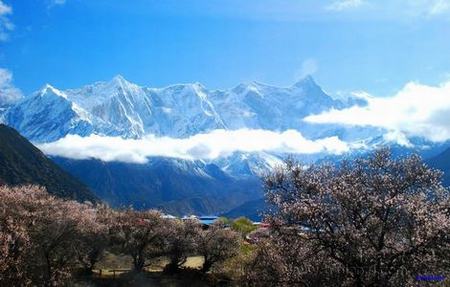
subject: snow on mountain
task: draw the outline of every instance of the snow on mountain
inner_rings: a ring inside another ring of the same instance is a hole
[[[30,140],[39,143],[55,141],[69,134],[77,134],[83,136],[94,134],[132,138],[141,138],[148,134],[181,138],[218,129],[232,130],[245,128],[278,131],[293,129],[300,131],[306,138],[315,139],[333,136],[338,136],[341,140],[356,141],[381,136],[384,132],[378,129],[345,127],[332,125],[316,125],[307,123],[302,120],[305,116],[322,112],[333,108],[340,109],[355,102],[334,99],[326,94],[315,82],[312,77],[307,77],[288,87],[276,87],[256,82],[241,84],[229,90],[209,90],[200,84],[179,84],[161,88],[142,87],[128,81],[121,76],[116,76],[111,81],[94,83],[80,88],[61,91],[49,85],[37,92],[24,98],[2,114],[2,121],[15,128]],[[219,166],[230,173],[260,174],[273,166],[273,162],[279,162],[280,156],[264,153],[256,154],[236,154],[218,162]]]
[[[239,153],[235,152],[231,156],[213,161],[218,166],[224,171],[231,175],[238,177],[247,176],[262,176],[268,171],[278,166],[281,166],[283,162],[283,158],[280,156],[270,154],[265,152],[253,153]]]
[[[208,91],[199,84],[192,84],[176,85],[160,89],[140,87],[127,81],[122,76],[115,76],[111,82],[100,82],[77,89],[66,91],[69,99],[86,109],[91,115],[111,124],[120,135],[124,137],[139,138],[146,134],[151,134],[178,137],[191,135],[201,132],[225,127],[208,98]]]
[[[77,89],[61,90],[48,85],[10,105],[0,107],[0,121],[14,128],[27,138],[36,143],[52,142],[71,134],[83,136],[93,135],[118,136],[128,139],[139,139],[151,134],[157,137],[185,138],[219,129],[225,132],[243,129],[271,130],[275,134],[296,129],[309,142],[315,142],[327,138],[336,138],[351,145],[365,147],[354,151],[350,156],[387,143],[391,145],[396,154],[418,147],[424,156],[431,156],[447,148],[448,144],[439,146],[422,139],[413,139],[379,128],[345,126],[330,124],[315,124],[302,121],[306,116],[357,105],[363,106],[368,104],[364,97],[333,98],[326,94],[311,77],[307,77],[288,87],[277,87],[256,82],[244,83],[228,90],[210,90],[198,83],[173,85],[161,88],[143,87],[130,82],[120,76],[116,76],[111,81],[94,83]],[[114,206],[132,205],[136,208],[162,208],[168,212],[181,214],[192,213],[206,214],[224,212],[242,205],[237,210],[239,215],[257,203],[261,204],[261,181],[257,178],[280,164],[289,155],[281,153],[282,148],[273,153],[263,149],[258,152],[225,152],[223,157],[205,160],[191,160],[167,157],[150,157],[147,163],[136,164],[118,161],[105,162],[95,159],[76,160],[67,158],[55,158],[59,165],[83,181],[103,200]],[[322,153],[295,154],[293,158],[309,164],[319,160],[334,161],[341,156]],[[222,146],[225,150],[233,144],[219,137],[213,140],[211,146]],[[250,144],[270,142],[270,138],[252,138]],[[122,153],[121,145],[116,145],[113,149]],[[203,138],[197,146],[207,147]],[[102,149],[101,145],[92,145],[92,149]]]
[[[5,121],[4,117],[8,109],[8,107],[0,107],[0,123],[4,123]]]
[[[159,129],[148,132],[160,135],[164,135],[174,137],[185,137],[199,133],[206,132],[216,129],[222,129],[226,127],[215,107],[209,99],[209,92],[201,85],[197,83],[195,84],[190,84],[176,85],[161,89],[148,89],[149,96],[154,100],[156,118],[158,119]]]
[[[121,76],[117,76],[108,82],[99,82],[76,89],[61,91],[48,85],[39,92],[27,97],[9,109],[4,121],[15,127],[33,141],[42,142],[53,141],[69,133],[84,135],[93,134],[116,135],[128,138],[139,138],[147,134],[153,134],[158,136],[185,137],[218,129],[236,129],[245,128],[264,129],[281,131],[294,128],[309,137],[317,138],[325,134],[334,133],[336,126],[330,131],[328,127],[318,127],[301,121],[304,116],[334,108],[342,108],[346,104],[329,96],[308,76],[290,87],[276,87],[254,82],[247,84],[241,84],[230,90],[208,90],[200,84],[180,84],[162,88],[146,88],[129,82]],[[47,136],[45,130],[49,131]]]
[[[127,81],[122,76],[116,76],[109,82],[98,82],[84,87],[80,89],[69,90],[65,91],[69,99],[89,112],[91,116],[107,123],[113,127],[112,130],[118,135],[129,138],[140,137],[145,134],[145,127],[150,126],[154,124],[154,118],[152,114],[152,104],[150,99],[142,88]],[[100,131],[107,134],[111,131]]]
[[[49,85],[45,85],[40,91],[30,96],[23,99],[6,111],[4,115],[4,121],[12,127],[20,131],[20,133],[29,139],[36,141],[54,141],[70,133],[82,135],[86,135],[90,134],[95,130],[87,112],[68,99],[65,93]]]
[[[309,125],[303,122],[302,118],[310,114],[315,113],[329,109],[333,107],[337,108],[343,106],[341,102],[334,100],[329,96],[325,94],[321,88],[317,85],[311,77],[307,77],[290,87],[276,87],[254,82],[247,84],[241,84],[234,88],[228,91],[217,91],[212,93],[211,100],[221,113],[222,119],[226,123],[228,128],[235,129],[244,127],[251,128],[259,128],[271,130],[279,130],[294,129],[301,130],[303,134]]]

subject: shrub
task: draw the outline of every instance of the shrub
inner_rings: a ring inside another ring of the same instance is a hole
[[[234,220],[231,225],[231,228],[235,231],[239,233],[244,237],[254,230],[256,230],[256,226],[254,225],[252,221],[245,217],[241,217]]]

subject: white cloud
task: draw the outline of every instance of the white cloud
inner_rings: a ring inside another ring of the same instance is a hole
[[[442,14],[446,12],[450,11],[450,0],[438,0],[434,1],[431,1],[430,5],[429,14],[431,15],[435,15]]]
[[[399,0],[394,1],[397,3],[396,7],[399,13],[404,12],[407,16],[415,18],[422,17],[428,18],[442,16],[446,16],[450,10],[450,0],[412,0],[405,3]]]
[[[15,87],[12,83],[12,79],[13,79],[12,73],[8,70],[6,69],[0,68],[0,107],[11,104],[19,100],[22,96],[22,94],[20,90]]]
[[[431,18],[446,17],[450,11],[450,0],[382,0],[334,0],[324,8],[327,10],[333,12],[354,11],[358,11],[359,15],[364,18],[375,19],[379,18],[383,19],[386,18],[398,20],[414,20]],[[360,11],[362,7],[370,9],[363,9],[366,11]]]
[[[406,135],[402,132],[400,131],[392,130],[390,131],[389,131],[383,135],[383,139],[387,142],[391,142],[396,143],[402,146],[407,147],[413,147],[413,145],[409,140]]]
[[[311,123],[331,123],[355,126],[365,126],[380,127],[385,129],[390,132],[384,137],[387,139],[396,139],[399,144],[409,145],[406,137],[417,136],[436,142],[440,142],[450,140],[450,80],[438,86],[428,86],[412,82],[407,84],[396,94],[390,97],[383,98],[366,96],[367,106],[360,107],[356,106],[341,110],[331,110],[321,114],[308,116],[304,120]]]
[[[308,58],[302,62],[302,64],[299,70],[296,72],[295,76],[295,80],[301,79],[309,75],[313,75],[314,74],[318,71],[319,67],[318,64],[316,60],[312,58]]]
[[[8,16],[13,13],[12,7],[6,4],[1,0],[0,1],[0,42],[7,41],[9,37],[9,33],[14,29],[14,27],[13,23],[9,20]]]
[[[11,14],[12,12],[12,8],[1,1],[0,2],[0,16],[7,15],[7,14]]]
[[[186,159],[214,159],[226,156],[238,151],[243,152],[260,152],[264,151],[297,154],[312,154],[321,152],[339,154],[349,151],[350,146],[336,137],[329,137],[313,141],[304,138],[298,131],[290,130],[281,133],[265,130],[240,129],[232,131],[222,130],[215,130],[209,133],[195,135],[188,138],[179,139],[166,137],[157,137],[150,135],[142,139],[125,139],[118,137],[106,137],[95,135],[87,137],[81,137],[77,135],[69,135],[55,142],[37,145],[43,152],[49,155],[66,157],[76,159],[85,159],[94,158],[106,161],[116,161],[136,163],[146,163],[148,157],[159,156]]]
[[[333,2],[330,5],[326,6],[326,9],[332,11],[340,11],[358,8],[358,7],[362,6],[365,2],[362,0],[337,0]]]

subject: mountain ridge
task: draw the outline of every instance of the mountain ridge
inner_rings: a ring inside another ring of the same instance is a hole
[[[4,117],[4,122],[17,129],[31,140],[37,142],[50,142],[70,134],[88,135],[93,133],[102,135],[121,136],[127,138],[140,138],[148,133],[159,136],[184,137],[217,129],[257,128],[275,130],[283,130],[291,128],[301,130],[309,125],[300,121],[301,117],[335,107],[342,107],[346,104],[330,97],[317,85],[312,77],[307,77],[288,87],[278,87],[259,83],[241,84],[233,88],[224,90],[211,90],[198,83],[170,85],[162,88],[141,87],[118,75],[108,82],[96,82],[77,89],[60,90],[48,84],[39,91],[23,99],[7,110]],[[59,121],[53,117],[45,117],[39,107],[44,107],[53,113],[58,110],[67,117]],[[42,132],[37,132],[39,126],[51,126],[56,130],[46,137]],[[33,125],[31,119],[41,118],[40,122]]]
[[[52,159],[62,168],[85,183],[101,198],[114,207],[127,207],[131,205],[137,209],[156,208],[168,213],[180,216],[188,214],[196,214],[205,215],[225,212],[234,208],[242,203],[262,196],[261,186],[257,177],[235,178],[227,174],[214,164],[206,164],[196,161],[178,160],[158,157],[152,159],[146,164],[131,164],[116,162],[103,162],[99,160],[74,160],[56,157]]]
[[[41,152],[17,132],[13,129],[0,123],[0,182],[11,185],[37,184],[45,187],[49,193],[60,197],[82,201],[98,202],[98,198],[92,194],[88,188],[80,182],[61,169]]]
[[[298,130],[306,139],[315,140],[332,137],[351,143],[360,143],[370,149],[385,143],[384,130],[380,128],[309,124],[301,120],[307,115],[320,113],[333,108],[338,109],[354,105],[365,105],[364,99],[339,100],[327,95],[312,77],[307,77],[287,87],[278,87],[256,82],[242,83],[230,89],[220,90],[208,89],[199,83],[170,85],[162,88],[142,87],[128,81],[121,76],[116,76],[111,81],[97,82],[75,89],[60,90],[48,84],[39,91],[23,98],[0,113],[1,120],[15,128],[27,138],[37,143],[52,142],[71,134],[83,136],[95,135],[138,139],[150,134],[159,137],[186,138],[200,133],[204,134],[219,129],[223,130],[256,129],[280,132],[287,130]],[[255,211],[248,210],[262,195],[259,179],[289,155],[281,152],[235,152],[221,158],[202,162],[169,158],[148,157],[148,163],[138,164],[128,164],[121,162],[102,162],[94,159],[78,160],[54,158],[58,165],[88,186],[101,198],[115,206],[133,205],[137,208],[161,208],[170,213],[222,213],[246,210],[254,215]],[[298,155],[296,159],[308,164],[321,159],[333,160],[339,157],[321,153],[308,155]],[[419,140],[417,145],[427,147],[424,151],[432,153],[436,150],[436,144],[430,147],[427,142]],[[409,149],[398,145],[401,151]]]
[[[24,98],[1,113],[0,120],[16,129],[27,138],[37,144],[52,142],[71,134],[82,136],[95,135],[139,139],[151,134],[157,137],[185,138],[198,134],[204,134],[218,129],[223,130],[258,129],[280,132],[292,129],[300,132],[307,139],[316,140],[333,136],[345,142],[370,148],[382,144],[390,144],[384,136],[387,131],[381,128],[367,127],[342,126],[330,124],[316,124],[304,122],[303,118],[309,115],[356,105],[365,105],[364,99],[358,98],[337,99],[327,95],[310,75],[286,87],[279,87],[258,82],[242,83],[230,89],[208,89],[199,83],[169,85],[161,88],[143,87],[128,81],[122,76],[118,75],[109,81],[99,81],[80,88],[61,90],[47,84],[39,91]],[[259,163],[263,166],[271,166],[270,162],[263,162],[255,157],[246,157],[244,165],[236,164],[236,157],[228,157],[229,163],[221,159],[215,163],[223,167],[236,166],[237,170],[231,170],[230,174],[236,174],[238,170],[258,170],[258,168],[245,168],[245,163],[252,167]],[[273,153],[266,157],[282,158],[287,155]],[[421,141],[418,145],[428,148],[429,143]],[[319,153],[313,158],[319,158],[327,155]]]

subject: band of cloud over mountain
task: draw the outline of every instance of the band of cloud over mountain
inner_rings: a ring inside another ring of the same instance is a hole
[[[76,135],[69,135],[57,141],[39,145],[39,149],[52,156],[59,156],[76,159],[86,159],[93,158],[105,161],[115,161],[137,163],[147,163],[148,157],[157,156],[196,160],[204,160],[215,159],[228,156],[235,152],[273,152],[283,154],[311,154],[323,152],[333,154],[340,154],[348,151],[353,147],[335,136],[314,140],[306,139],[300,132],[293,130],[278,132],[263,130],[240,129],[231,131],[227,130],[215,130],[208,133],[198,134],[185,138],[156,137],[149,135],[141,139],[126,139],[119,137],[113,137],[94,135],[83,137]]]

